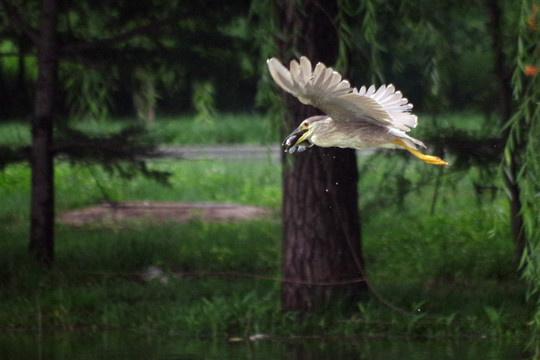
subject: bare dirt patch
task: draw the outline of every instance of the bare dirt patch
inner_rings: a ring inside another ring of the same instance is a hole
[[[269,210],[259,207],[234,204],[214,203],[177,203],[155,202],[130,202],[128,203],[105,203],[84,209],[68,212],[61,215],[59,221],[64,224],[78,226],[89,224],[114,224],[129,221],[154,222],[184,222],[193,219],[199,219],[203,221],[225,222],[226,221],[242,221],[266,218],[270,216]]]

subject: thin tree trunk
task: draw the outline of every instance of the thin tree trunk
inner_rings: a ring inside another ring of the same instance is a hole
[[[17,101],[15,105],[15,110],[17,115],[25,113],[27,111],[29,103],[28,98],[26,79],[27,70],[26,69],[26,63],[25,59],[27,46],[22,36],[19,37],[18,46],[19,50],[18,57],[17,85]]]
[[[283,175],[283,276],[288,279],[311,283],[287,282],[282,287],[282,307],[286,310],[311,311],[333,299],[339,298],[341,303],[357,299],[359,294],[366,289],[364,282],[348,282],[363,278],[363,265],[361,253],[357,182],[358,174],[355,151],[348,149],[325,149],[314,147],[301,154],[285,155]],[[281,55],[284,61],[289,60],[291,48],[315,61],[324,61],[329,66],[335,63],[337,56],[337,37],[332,21],[337,11],[336,2],[332,0],[314,0],[304,2],[303,8],[299,10],[300,4],[289,0],[280,11],[284,38],[291,39],[292,43],[281,44]],[[317,113],[314,108],[308,107],[289,97],[292,115],[285,120],[285,127],[287,132],[296,127],[301,120]],[[347,283],[339,285],[321,285],[340,282]]]
[[[504,47],[502,33],[502,13],[498,0],[486,0],[486,6],[489,12],[490,18],[490,33],[492,40],[492,49],[494,57],[494,71],[497,82],[500,111],[501,128],[505,129],[502,134],[503,140],[508,141],[510,136],[510,127],[506,126],[512,114],[512,92],[510,71],[506,65],[506,57],[504,51]],[[519,144],[515,147],[516,151],[511,154],[509,158],[504,159],[504,171],[503,176],[509,199],[509,208],[511,228],[518,261],[522,256],[526,241],[525,234],[523,227],[523,219],[520,212],[522,207],[520,190],[519,185],[517,180],[519,167],[517,163],[521,147]]]
[[[31,217],[30,240],[29,248],[31,253],[40,264],[50,265],[54,258],[54,175],[52,147],[53,135],[53,115],[56,89],[58,61],[57,56],[56,34],[57,0],[42,0],[42,7],[40,33],[40,37],[38,45],[38,77],[36,87],[34,115],[32,125],[32,139],[31,162],[32,171],[31,188]]]

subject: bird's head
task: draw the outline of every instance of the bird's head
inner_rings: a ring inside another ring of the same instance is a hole
[[[300,125],[290,134],[286,137],[282,144],[285,152],[294,153],[298,148],[298,152],[302,152],[308,147],[315,145],[311,140],[313,135],[317,132],[317,128],[322,124],[322,120],[328,119],[328,116],[313,116],[302,121]]]

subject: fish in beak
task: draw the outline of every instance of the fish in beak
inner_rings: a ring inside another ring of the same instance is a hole
[[[308,147],[314,146],[306,139],[307,135],[308,129],[301,126],[294,130],[291,134],[286,137],[282,144],[283,149],[284,147],[284,152],[294,153],[297,149],[299,153],[303,151]]]

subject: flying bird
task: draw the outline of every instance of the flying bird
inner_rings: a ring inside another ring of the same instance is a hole
[[[303,151],[310,146],[350,148],[357,149],[371,147],[402,148],[427,163],[435,165],[448,165],[448,163],[436,156],[423,154],[416,147],[426,148],[423,142],[408,135],[409,129],[417,127],[417,117],[411,113],[413,105],[392,85],[382,85],[377,89],[372,85],[367,89],[364,85],[359,89],[353,88],[347,80],[343,80],[339,73],[319,62],[313,70],[310,60],[303,55],[299,61],[292,60],[288,69],[275,57],[266,61],[272,78],[282,89],[291,94],[304,104],[314,106],[326,114],[305,119],[283,142],[285,152]]]

